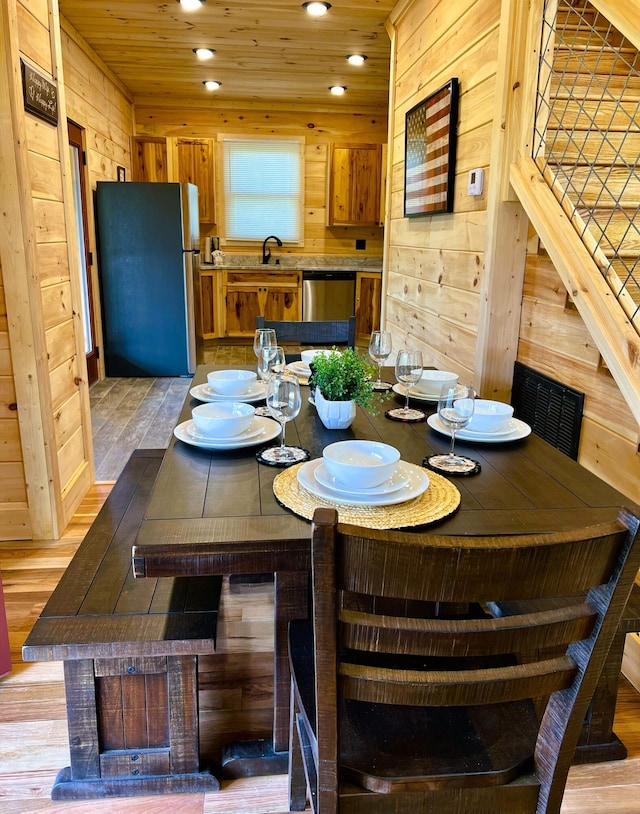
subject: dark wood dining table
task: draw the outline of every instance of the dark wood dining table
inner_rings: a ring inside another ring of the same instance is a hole
[[[289,679],[286,641],[288,620],[307,616],[310,555],[310,523],[277,503],[271,484],[281,469],[257,463],[255,446],[235,451],[218,451],[196,448],[173,438],[166,452],[133,549],[134,572],[137,577],[150,577],[222,574],[274,574],[275,655],[273,751],[280,755],[288,749]],[[553,531],[610,520],[628,500],[601,479],[532,433],[524,439],[503,443],[456,442],[456,449],[476,459],[482,467],[479,474],[453,479],[461,494],[460,507],[451,515],[431,525],[407,529],[412,533],[435,533],[443,535],[475,535]],[[297,418],[286,425],[286,442],[302,446],[316,459],[328,443],[351,438],[381,440],[398,448],[404,461],[420,465],[425,456],[448,450],[451,441],[424,423],[406,423],[388,420],[384,409],[397,403],[393,393],[389,404],[380,404],[376,415],[359,408],[352,427],[342,430],[326,430],[308,400],[308,388],[303,387],[302,410]],[[584,759],[612,759],[626,754],[611,730],[624,636],[613,658],[615,678],[607,677],[597,712],[583,735]],[[178,422],[188,420],[198,401],[188,395]],[[192,384],[204,384],[211,365],[198,367]],[[429,414],[435,410],[434,403],[419,403]],[[393,371],[387,370],[387,380],[393,381]]]

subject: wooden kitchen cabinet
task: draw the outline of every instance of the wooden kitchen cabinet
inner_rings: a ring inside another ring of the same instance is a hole
[[[335,143],[330,146],[328,180],[327,226],[345,225],[366,226],[379,225],[381,218],[380,209],[382,162],[382,144],[350,144],[344,145]]]
[[[218,283],[221,272],[210,270],[199,270],[199,284],[196,288],[196,328],[198,336],[205,340],[220,336],[218,330],[219,325],[218,310]]]
[[[221,298],[222,306],[223,336],[230,337],[254,336],[257,315],[263,315],[268,320],[300,320],[302,315],[301,288],[301,272],[296,270],[272,270],[268,272],[261,270],[242,269],[223,271]]]
[[[382,278],[380,273],[372,272],[358,272],[356,279],[355,311],[356,319],[356,336],[361,337],[369,337],[372,331],[380,329],[381,317]]]
[[[141,137],[134,138],[134,147],[132,159],[132,180],[137,181],[193,183],[198,187],[199,222],[211,224],[216,223],[214,188],[214,147],[212,139],[163,138]]]
[[[168,172],[168,163],[167,146],[165,138],[137,137],[134,140],[134,148],[132,152],[132,180],[147,182],[165,182],[169,181]]]
[[[212,224],[216,222],[214,190],[214,151],[212,139],[194,139],[178,138],[176,144],[177,180],[182,183],[192,183],[198,187],[199,215],[200,222]]]

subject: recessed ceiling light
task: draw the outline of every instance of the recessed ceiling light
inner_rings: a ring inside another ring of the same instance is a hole
[[[306,2],[301,5],[310,15],[315,16],[321,16],[327,13],[330,8],[331,8],[331,4],[327,2],[320,2],[315,1],[311,2]]]
[[[345,57],[345,58],[350,64],[359,66],[363,64],[368,57],[366,55],[356,54],[352,54]]]
[[[207,60],[211,58],[215,55],[216,51],[210,48],[194,48],[193,51],[200,60]]]
[[[214,91],[218,89],[221,85],[222,83],[218,81],[210,80],[206,80],[208,81],[203,81],[204,86],[205,84],[206,89],[210,91]]]
[[[330,92],[335,95],[343,95],[347,89],[346,86],[336,85],[329,87]]]
[[[185,10],[193,10],[197,9],[207,1],[205,0],[177,0],[180,4]]]

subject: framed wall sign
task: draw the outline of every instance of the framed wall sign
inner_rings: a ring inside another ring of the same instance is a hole
[[[58,125],[58,106],[57,85],[42,73],[21,59],[21,67],[23,91],[24,109],[53,125]]]
[[[408,217],[453,211],[458,103],[458,79],[452,78],[449,82],[407,112],[405,126],[405,169],[404,216]]]

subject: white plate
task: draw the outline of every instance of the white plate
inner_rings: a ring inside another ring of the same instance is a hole
[[[464,429],[456,431],[456,438],[462,441],[466,441],[484,443],[503,443],[522,439],[528,436],[531,432],[530,426],[524,422],[518,419],[510,419],[514,426],[510,432],[504,434],[471,432]],[[442,422],[436,413],[427,418],[428,425],[433,429],[451,438],[451,431]]]
[[[403,462],[408,479],[408,483],[400,489],[390,494],[372,495],[364,497],[360,494],[345,493],[337,494],[319,483],[315,477],[315,472],[319,466],[324,464],[322,459],[314,459],[303,464],[298,471],[297,476],[299,484],[310,493],[331,502],[354,506],[391,505],[405,502],[419,496],[428,488],[429,478],[421,467],[409,463]]]
[[[194,424],[192,419],[183,422],[174,429],[174,434],[177,439],[187,444],[200,448],[214,450],[233,450],[265,443],[279,436],[281,431],[280,423],[268,418],[256,417],[254,421],[259,422],[262,429],[260,433],[247,439],[241,440],[230,438],[223,441],[201,440],[195,438],[188,429]]]
[[[409,481],[409,476],[406,471],[406,464],[400,460],[397,468],[392,476],[381,484],[375,487],[365,488],[349,488],[339,482],[328,471],[323,463],[315,469],[314,474],[315,479],[319,484],[333,492],[340,494],[370,496],[390,494],[406,486]]]
[[[500,437],[504,435],[509,435],[518,430],[518,427],[516,423],[516,419],[510,419],[504,429],[498,430],[492,433],[489,433],[475,430],[468,426],[464,429],[465,434],[469,436],[479,436],[482,438],[489,435],[493,437]]]
[[[250,425],[246,430],[236,435],[219,437],[209,436],[202,432],[196,425],[194,420],[186,429],[188,433],[197,441],[218,442],[231,442],[247,440],[264,432],[264,427],[260,425],[255,416]]]
[[[190,394],[197,399],[204,402],[227,401],[250,403],[265,399],[266,395],[266,385],[262,382],[257,382],[248,392],[239,396],[232,396],[216,393],[207,383],[195,386],[190,390]]]
[[[311,374],[311,370],[304,362],[300,361],[295,361],[287,365],[287,370],[293,372],[296,376],[304,378],[308,378]]]
[[[440,393],[427,393],[411,388],[409,392],[409,398],[421,401],[436,402],[440,399]],[[400,383],[396,383],[392,388],[394,392],[404,398],[406,396],[405,385],[401,385]]]

